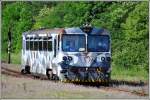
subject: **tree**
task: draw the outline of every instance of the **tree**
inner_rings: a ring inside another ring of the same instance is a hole
[[[23,32],[31,29],[33,23],[32,22],[33,18],[32,11],[32,6],[27,2],[13,2],[15,3],[11,3],[7,5],[6,6],[4,10],[3,8],[2,19],[2,41],[4,41],[4,43],[2,45],[2,50],[5,51],[6,51],[7,45],[6,46],[7,42],[6,43],[7,39],[7,34],[10,27],[11,29],[13,46],[12,47],[14,52],[16,52],[20,50],[22,46],[21,45],[22,37],[21,39],[22,33]]]
[[[112,40],[112,54],[113,60],[112,64],[119,67],[130,68],[134,67],[141,68],[148,70],[148,39],[149,41],[148,35],[149,31],[148,30],[148,2],[146,1],[141,2],[141,1],[137,2],[125,1],[119,1],[111,2],[113,1],[106,2],[102,1],[98,1],[90,2],[92,1],[80,2],[69,1],[67,2],[64,1],[60,2],[37,2],[32,1],[28,2],[9,2],[3,3],[2,10],[2,51],[6,51],[7,47],[7,34],[10,27],[13,34],[13,51],[15,52],[20,51],[21,47],[21,38],[22,32],[33,29],[37,29],[45,27],[45,28],[77,27],[81,26],[83,23],[88,22],[92,24],[93,26],[97,27],[104,28],[110,31]]]

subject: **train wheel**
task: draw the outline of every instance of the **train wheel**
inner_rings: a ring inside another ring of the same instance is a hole
[[[30,74],[31,73],[30,70],[30,66],[26,65],[25,68],[25,72],[26,74]]]
[[[47,69],[46,72],[47,77],[50,81],[52,79],[53,75],[52,70],[51,69]]]
[[[21,72],[21,74],[26,74],[25,69],[22,69]]]
[[[52,80],[59,81],[59,77],[55,74],[52,75]]]

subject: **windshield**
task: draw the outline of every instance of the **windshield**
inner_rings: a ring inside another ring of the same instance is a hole
[[[62,43],[63,41],[62,46],[62,50],[66,52],[84,52],[85,50],[86,43],[85,45],[86,42],[85,35],[77,34],[68,34],[70,35],[66,34],[68,35],[63,35],[62,38]]]
[[[109,36],[103,36],[105,35],[101,36],[97,36],[93,35],[94,36],[90,35],[92,36],[88,36],[88,51],[91,52],[108,52],[109,50],[109,44],[110,40],[109,42]]]

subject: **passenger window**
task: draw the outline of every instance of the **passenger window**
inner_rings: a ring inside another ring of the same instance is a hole
[[[38,41],[34,41],[34,50],[37,51],[38,49]]]
[[[42,41],[39,41],[39,49],[41,52],[42,48]]]
[[[52,41],[48,41],[48,51],[52,51]]]
[[[28,49],[30,48],[29,41],[26,41],[26,50],[30,50]]]
[[[34,46],[33,43],[35,42],[31,41],[30,42],[30,50],[34,50]]]
[[[46,50],[51,51],[52,51],[52,41],[26,41],[26,50],[30,50],[39,51],[37,50],[42,51],[43,50],[44,51],[48,51]]]
[[[60,35],[58,35],[58,43],[57,41],[58,45],[58,49],[59,51],[59,47]]]
[[[47,51],[47,41],[43,41],[43,50],[46,51]]]

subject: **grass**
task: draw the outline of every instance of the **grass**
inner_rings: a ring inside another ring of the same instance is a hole
[[[148,74],[144,68],[138,68],[135,66],[129,69],[121,67],[116,66],[112,66],[112,70],[111,77],[113,79],[123,80],[132,81],[140,81],[140,80],[144,81],[148,81],[148,76],[149,78]],[[12,53],[11,55],[11,59],[13,64],[21,64],[21,60],[20,62],[21,56],[21,52],[17,52],[19,53]],[[8,56],[7,53],[2,53],[2,59],[3,61],[7,61],[8,58],[6,57]]]
[[[21,52],[17,52],[19,53],[11,53],[11,63],[16,64],[21,64],[21,59],[20,61],[21,57]],[[6,53],[2,53],[1,56],[2,61],[8,62],[8,54]]]
[[[141,81],[139,80],[144,81],[148,81],[149,74],[146,72],[147,71],[142,68],[133,67],[128,69],[127,68],[119,67],[114,66],[113,68],[112,66],[112,70],[111,77],[113,79],[123,80],[132,81]]]

